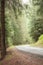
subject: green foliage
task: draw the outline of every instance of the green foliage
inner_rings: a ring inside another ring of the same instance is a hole
[[[43,40],[43,33],[39,38],[39,40]]]
[[[43,34],[39,36],[38,41],[32,44],[29,45],[37,47],[42,47],[43,49]]]
[[[22,4],[21,0],[6,0],[5,3],[6,1],[5,8],[5,16],[6,24],[5,22],[6,32],[6,42],[8,45],[17,44],[28,43],[32,43],[34,40],[37,41],[40,35],[43,34],[43,1],[41,0],[32,0],[32,3],[31,1],[31,0],[30,0],[28,4]]]
[[[35,21],[31,28],[31,34],[30,35],[36,40],[38,40],[38,38],[42,33],[43,35],[43,21]]]
[[[13,0],[9,1],[11,0],[6,0],[5,9],[5,18],[6,24],[5,22],[6,32],[6,42],[8,46],[12,45],[12,44],[16,45],[17,44],[21,44],[22,40],[22,38],[19,25],[20,22],[18,20],[19,15],[20,17],[19,12],[21,9],[18,11],[18,8],[22,6],[18,6],[14,3],[18,3],[17,2]],[[18,4],[19,5],[20,5],[19,1]],[[10,5],[9,3],[10,1]]]
[[[43,34],[43,12],[42,12],[43,7],[41,8],[41,6],[43,5],[43,1],[42,0],[32,0],[33,3],[33,17],[31,18],[30,36],[32,36],[33,39],[36,41],[38,40],[38,38],[40,35]],[[41,14],[42,13],[42,14]]]
[[[43,47],[43,34],[41,35],[40,36],[38,40],[35,44],[36,46]]]

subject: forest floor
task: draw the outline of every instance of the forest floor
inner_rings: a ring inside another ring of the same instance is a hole
[[[40,56],[33,54],[20,51],[13,47],[12,48],[8,48],[7,50],[7,54],[5,58],[4,59],[0,61],[0,65],[43,65],[43,57],[41,56]]]

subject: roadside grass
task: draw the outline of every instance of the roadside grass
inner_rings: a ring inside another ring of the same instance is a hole
[[[43,35],[41,35],[36,43],[30,44],[30,46],[38,47],[42,47],[43,49]]]
[[[37,41],[36,43],[30,44],[30,46],[39,47],[43,47],[43,40],[41,41]]]

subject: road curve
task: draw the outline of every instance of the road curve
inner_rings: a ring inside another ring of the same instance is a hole
[[[29,52],[35,54],[42,55],[43,57],[43,48],[32,47],[28,45],[18,45],[20,46],[15,46],[17,49],[22,51]]]

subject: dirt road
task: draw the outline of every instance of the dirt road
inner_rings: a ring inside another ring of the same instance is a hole
[[[20,51],[15,48],[11,48],[13,49],[8,49],[7,52],[7,54],[5,58],[1,61],[0,60],[0,65],[43,65],[43,57],[29,53],[24,52]]]

